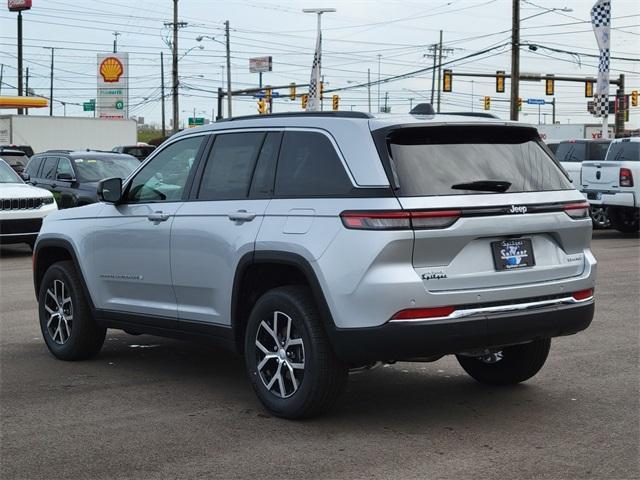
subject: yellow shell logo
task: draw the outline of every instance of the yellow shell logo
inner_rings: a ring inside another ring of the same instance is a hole
[[[118,82],[124,70],[123,66],[120,60],[114,57],[106,57],[101,63],[99,68],[99,72],[105,82]]]

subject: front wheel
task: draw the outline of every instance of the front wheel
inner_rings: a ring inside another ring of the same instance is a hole
[[[245,338],[245,358],[247,370],[254,390],[265,407],[276,416],[293,419],[311,417],[325,412],[333,406],[346,384],[348,369],[334,354],[322,325],[321,317],[307,288],[299,286],[278,287],[267,292],[257,301],[249,317]]]
[[[525,344],[506,347],[499,351],[476,357],[457,355],[457,359],[462,367],[472,378],[481,383],[493,385],[512,385],[525,381],[537,374],[547,359],[551,343],[551,339],[542,339]]]

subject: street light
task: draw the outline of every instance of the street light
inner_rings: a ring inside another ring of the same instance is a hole
[[[232,116],[232,104],[231,73],[230,50],[230,44],[229,23],[228,19],[225,23],[225,42],[220,41],[213,36],[205,35],[201,35],[196,37],[196,41],[200,42],[205,39],[208,39],[219,43],[225,45],[226,55],[227,77],[227,99],[228,117],[231,118]]]
[[[321,83],[320,81],[321,77],[321,18],[323,13],[330,13],[338,11],[334,8],[308,8],[301,10],[305,13],[313,13],[317,15],[317,49],[318,61],[316,70],[312,69],[312,77],[310,81],[310,85],[316,84],[315,97],[310,101],[308,108],[312,110],[318,108],[318,99],[321,99],[320,91]]]

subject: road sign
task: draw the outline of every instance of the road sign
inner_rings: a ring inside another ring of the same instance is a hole
[[[124,109],[124,105],[123,101],[119,100],[115,102],[115,108],[118,110],[122,110]]]
[[[95,103],[90,101],[91,102],[84,102],[83,105],[83,111],[95,111]]]
[[[545,105],[546,103],[547,102],[543,99],[540,99],[530,98],[526,100],[526,103],[532,105]]]
[[[188,123],[189,127],[201,126],[204,125],[204,117],[189,117],[188,119]]]
[[[265,92],[259,92],[255,94],[252,96],[255,98],[261,99],[259,98],[264,98],[267,96]],[[280,97],[280,93],[276,91],[271,91],[271,97]]]
[[[249,65],[250,73],[256,73],[267,72],[272,71],[272,56],[266,56],[264,57],[257,57],[249,59]]]

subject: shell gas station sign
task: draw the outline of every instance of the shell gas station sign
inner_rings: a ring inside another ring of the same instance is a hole
[[[98,118],[109,119],[128,119],[128,53],[110,53],[108,54],[98,54],[97,59],[97,80],[96,115]]]

